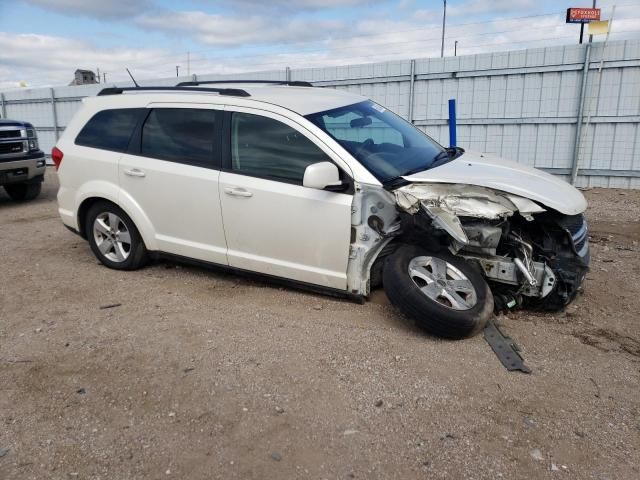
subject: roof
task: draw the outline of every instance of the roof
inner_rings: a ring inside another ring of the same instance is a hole
[[[193,87],[193,93],[187,90],[173,91],[168,88],[164,90],[159,86],[157,92],[148,90],[137,92],[133,90],[124,93],[125,96],[132,95],[143,95],[147,97],[166,99],[167,94],[175,98],[187,96],[191,101],[195,97],[204,97],[201,101],[210,103],[213,95],[216,103],[234,104],[242,99],[242,105],[254,102],[262,102],[288,109],[304,116],[309,114],[332,109],[368,100],[366,97],[346,91],[327,88],[309,87],[283,86],[264,84],[222,83],[214,85],[217,88],[242,89],[250,95],[246,97],[239,97],[226,95],[222,96],[211,92],[199,91],[197,87]],[[202,84],[203,89],[209,85]],[[98,97],[104,99],[110,97]]]
[[[251,95],[250,99],[268,103],[278,105],[303,115],[309,114],[332,109],[356,103],[367,100],[367,98],[347,91],[328,88],[310,87],[275,86],[262,86],[235,84],[227,84],[232,88],[241,88],[246,91]],[[225,84],[215,86],[224,86]]]

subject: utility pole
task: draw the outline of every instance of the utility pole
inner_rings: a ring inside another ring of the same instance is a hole
[[[589,43],[592,43],[593,37],[593,35],[589,35]],[[593,7],[591,8],[596,8],[596,0],[593,0]],[[581,31],[581,40],[582,38],[582,29]]]
[[[445,33],[446,13],[446,0],[443,0],[444,4],[443,11],[442,32],[441,51],[441,58],[445,57],[444,56],[444,51]]]
[[[99,66],[97,69],[97,83],[100,83],[101,79],[101,76]]]
[[[176,77],[179,77],[179,67],[180,69],[179,65],[176,65]]]
[[[106,72],[103,72],[103,83],[106,83]]]
[[[458,42],[459,41],[455,40],[454,45],[454,57],[457,56],[457,46]]]

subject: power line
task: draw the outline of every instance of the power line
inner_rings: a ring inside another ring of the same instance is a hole
[[[425,37],[413,40],[407,40],[392,42],[383,42],[367,45],[356,45],[336,46],[321,50],[298,50],[281,53],[267,53],[238,55],[221,57],[199,56],[199,58],[192,58],[192,63],[220,63],[228,60],[245,59],[243,60],[266,58],[277,56],[283,57],[304,54],[310,54],[325,53],[338,50],[348,50],[369,47],[384,47],[390,45],[405,45],[413,43],[419,43],[440,38],[439,36]],[[455,35],[455,39],[479,37],[490,35],[500,35],[509,33],[520,32],[520,29],[483,32],[467,35]],[[398,31],[382,34],[376,34],[370,36],[377,36],[388,35],[424,30],[424,28],[411,30]],[[553,14],[542,14],[522,17],[512,17],[512,19],[525,19],[551,15]],[[481,22],[470,22],[463,24],[455,24],[458,26],[464,26],[474,24],[494,23],[496,20]],[[151,68],[165,63],[144,64],[146,68]],[[355,36],[351,37],[342,37],[346,39],[355,39],[365,37],[363,36]],[[640,17],[626,17],[625,20],[634,20]],[[554,27],[564,27],[565,23],[559,23]],[[526,41],[521,42],[511,42],[514,43],[526,43]],[[551,38],[566,38],[564,36]],[[316,42],[305,42],[308,43],[318,43]]]
[[[350,40],[362,38],[379,37],[389,36],[391,34],[397,34],[408,33],[427,30],[432,30],[436,27],[436,23],[428,26],[413,29],[399,30],[392,32],[378,33],[331,37],[323,40],[293,41],[285,41],[269,43],[271,47],[285,44],[289,46],[292,45],[325,44],[329,41],[346,40]],[[488,20],[471,22],[455,23],[447,23],[447,29],[477,25],[500,23],[510,22],[516,20],[526,20],[534,18],[558,16],[564,18],[565,10],[538,14],[512,17],[501,17]],[[193,53],[210,52],[225,49],[225,44],[218,47],[209,47],[189,51]],[[182,56],[188,52],[184,51],[164,55],[149,57],[149,59],[165,58]],[[618,4],[618,7],[631,6],[638,5],[631,1],[630,3]],[[131,66],[139,66],[143,64],[134,64]],[[333,47],[336,49],[341,47]],[[624,18],[629,20],[629,17]],[[491,34],[491,31],[486,34]],[[440,38],[439,33],[437,38]],[[451,38],[451,31],[449,35]]]
[[[351,63],[355,62],[370,63],[362,59],[380,59],[377,61],[391,61],[395,55],[403,55],[405,60],[409,54],[405,48],[400,50],[374,54],[370,55],[353,55],[338,57],[329,57],[319,58],[315,61],[310,59],[308,68],[318,68],[311,64],[318,62],[323,62],[318,67],[335,65],[335,63]],[[574,38],[574,33],[565,35],[515,41],[508,40],[496,42],[478,43],[467,47],[468,50],[479,47],[512,45],[517,45],[527,43],[537,43],[547,41],[560,40]],[[280,67],[286,66],[293,60],[290,58],[282,58],[284,59],[251,64],[251,70],[241,69],[230,73],[254,72],[261,67],[279,66]],[[632,29],[630,30],[621,30],[616,32],[612,32],[611,35],[615,35],[633,32],[637,34],[638,30]],[[317,53],[328,54],[331,52],[318,52]],[[287,54],[288,55],[296,55],[296,52]],[[153,78],[157,78],[158,74],[156,73]],[[422,42],[418,40],[410,43]],[[269,55],[264,55],[264,57],[269,57]],[[176,66],[171,66],[172,70]],[[30,84],[32,80],[27,80]],[[168,73],[167,78],[171,76]],[[141,80],[146,77],[140,77]],[[198,60],[201,62],[205,60]]]
[[[546,41],[566,39],[576,37],[572,34],[570,35],[566,35],[551,37],[547,37],[535,39],[530,39],[519,41],[506,41],[478,44],[468,47],[468,49],[484,46],[496,46],[529,43],[534,43]],[[338,61],[343,62],[349,59],[354,59],[356,60],[366,58],[378,58],[396,55],[406,55],[406,50],[402,50],[400,51],[388,52],[369,55],[354,55],[346,57],[343,57],[320,59],[325,62],[327,61],[336,62]],[[283,59],[284,60],[262,63],[252,63],[250,71],[255,71],[255,67],[263,67],[273,65],[285,66],[289,60]],[[633,32],[637,32],[637,30],[626,30],[617,32],[616,34]],[[613,31],[610,35],[614,35]]]
[[[229,59],[233,60],[240,59],[252,59],[267,58],[275,56],[281,56],[307,54],[327,53],[338,50],[348,50],[369,47],[385,47],[391,45],[404,45],[416,43],[422,43],[429,40],[435,40],[441,38],[439,36],[425,37],[413,40],[409,40],[394,42],[382,42],[370,45],[355,45],[340,47],[335,47],[330,50],[302,50],[283,53],[246,55],[241,55],[230,57],[213,58],[209,57],[203,57],[198,59],[192,60],[193,63],[212,62],[219,62]],[[516,29],[514,30],[508,30],[487,32],[458,36],[454,37],[457,39],[479,37],[490,35],[499,35],[518,32],[522,29]],[[521,41],[502,42],[504,43],[514,43],[518,44],[536,40],[525,40]],[[565,38],[570,35],[565,35],[558,37],[545,37],[539,40],[553,38]],[[489,44],[473,44],[472,46],[491,45]],[[640,17],[627,18],[630,19],[640,19]],[[619,33],[623,33],[621,30]]]
[[[330,37],[326,39],[302,41],[285,41],[269,43],[270,47],[281,45],[291,46],[315,44],[324,44],[341,40],[351,40],[363,38],[378,37],[383,37],[395,34],[400,34],[416,32],[427,30],[433,30],[435,24],[418,28],[381,33],[346,36]],[[490,24],[498,22],[505,22],[550,16],[564,15],[564,12],[556,12],[552,13],[547,13],[515,17],[505,17],[490,20],[471,22],[447,24],[447,28],[449,29],[474,25]],[[183,58],[187,51],[172,53],[147,57],[149,59],[172,58]],[[226,45],[221,45],[217,47],[208,47],[194,50],[190,50],[190,53],[214,52],[226,48]],[[147,66],[148,64],[146,63],[130,64],[129,67]],[[337,49],[342,47],[333,47]]]

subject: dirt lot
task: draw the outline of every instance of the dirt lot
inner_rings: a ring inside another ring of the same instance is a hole
[[[265,478],[358,479],[389,478],[640,479],[640,330],[637,313],[640,308],[640,191],[588,190],[593,259],[585,293],[567,313],[552,315],[517,313],[501,319],[506,331],[520,344],[532,375],[505,371],[481,336],[458,342],[436,340],[424,335],[397,316],[380,293],[364,306],[219,272],[161,262],[136,272],[122,273],[99,266],[83,240],[64,229],[56,214],[56,175],[49,171],[43,196],[35,202],[19,206],[0,193],[0,479]]]

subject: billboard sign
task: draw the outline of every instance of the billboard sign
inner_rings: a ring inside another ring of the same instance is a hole
[[[600,8],[568,8],[566,15],[566,23],[588,23],[592,21],[600,21]]]

